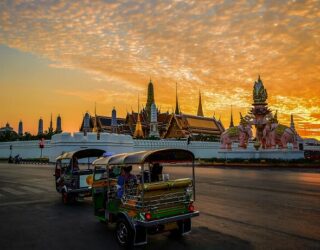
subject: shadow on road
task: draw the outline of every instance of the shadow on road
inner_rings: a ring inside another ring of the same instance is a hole
[[[176,250],[179,249],[242,249],[254,249],[249,242],[240,239],[232,236],[223,234],[219,232],[213,231],[205,227],[193,227],[191,233],[179,239],[171,238],[170,234],[154,235],[150,236],[149,239],[148,245],[140,249],[163,249],[167,250],[172,249]]]
[[[115,225],[107,225],[99,222],[93,215],[93,209],[90,199],[70,205],[63,205],[58,197],[50,202],[31,204],[23,204],[10,207],[10,210],[4,207],[0,208],[0,214],[1,224],[6,226],[0,228],[1,237],[0,244],[0,249],[57,249],[61,250],[68,249],[75,249],[79,250],[84,249],[120,249],[116,241],[114,234]],[[194,226],[191,233],[182,238],[176,239],[171,236],[167,233],[149,236],[147,245],[135,249],[159,249],[163,250],[180,249],[252,249],[250,243],[234,237],[216,232],[204,227],[198,227]]]

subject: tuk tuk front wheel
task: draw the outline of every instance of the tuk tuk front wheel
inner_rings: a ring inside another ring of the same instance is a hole
[[[62,200],[63,204],[67,205],[68,204],[72,203],[74,201],[74,197],[70,194],[69,194],[66,192],[62,192]]]
[[[133,245],[134,235],[133,235],[134,233],[126,219],[120,218],[117,223],[116,230],[116,237],[119,244],[123,247],[132,247]]]
[[[68,204],[68,199],[69,201],[68,196],[68,194],[66,192],[62,192],[62,200],[63,204],[66,204],[64,205]]]

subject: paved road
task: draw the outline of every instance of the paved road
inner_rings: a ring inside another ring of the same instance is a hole
[[[168,234],[149,236],[149,244],[142,249],[268,249],[320,249],[320,170],[288,170],[218,169],[200,168],[196,170],[197,178],[197,195],[196,208],[201,211],[201,216],[193,220],[193,230],[191,234],[179,240],[172,239]],[[108,227],[100,223],[94,218],[90,199],[73,206],[65,206],[61,204],[60,196],[55,192],[53,178],[53,166],[40,166],[12,165],[0,164],[0,249],[119,249],[113,235],[114,226]],[[188,168],[175,167],[170,169],[170,176],[180,177],[192,171]]]

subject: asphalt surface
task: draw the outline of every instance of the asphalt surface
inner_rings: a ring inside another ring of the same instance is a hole
[[[201,215],[193,220],[192,233],[178,240],[173,238],[168,234],[153,235],[148,238],[148,245],[137,249],[283,249],[320,249],[320,170],[278,169],[249,169],[197,168],[196,173],[196,185],[197,189],[195,207],[200,211]],[[61,203],[59,194],[55,191],[52,165],[16,165],[0,164],[0,249],[119,249],[114,236],[114,227],[99,223],[93,215],[93,210],[90,198],[71,206],[66,206]],[[190,168],[176,167],[171,167],[168,171],[171,177],[184,177],[192,172]]]

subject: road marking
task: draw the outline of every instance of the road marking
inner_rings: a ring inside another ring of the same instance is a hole
[[[1,190],[3,190],[5,192],[15,195],[23,195],[27,193],[20,191],[19,191],[15,189],[7,187],[2,187]]]
[[[19,187],[19,188],[30,192],[40,194],[38,193],[43,193],[44,191],[34,187],[24,186],[23,186]]]

